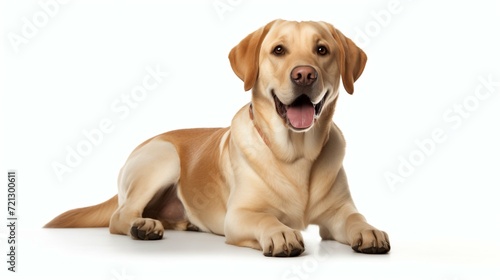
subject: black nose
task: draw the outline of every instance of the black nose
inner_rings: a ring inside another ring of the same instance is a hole
[[[313,67],[309,66],[296,66],[291,72],[291,78],[294,82],[296,84],[302,86],[308,86],[312,84],[316,81],[317,77],[317,73],[315,69]]]

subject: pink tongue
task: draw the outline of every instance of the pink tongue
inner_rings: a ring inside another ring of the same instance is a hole
[[[287,117],[291,125],[295,128],[302,129],[310,127],[313,123],[315,111],[314,106],[310,103],[302,104],[294,106],[289,106],[287,109]]]

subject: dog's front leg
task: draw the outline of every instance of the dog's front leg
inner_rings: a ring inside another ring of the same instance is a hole
[[[345,205],[345,206],[337,210],[335,215],[325,223],[320,224],[320,234],[323,239],[332,239],[351,246],[354,251],[362,253],[373,254],[383,254],[389,252],[390,248],[390,245],[387,233],[378,229],[367,223],[365,218],[350,205]]]
[[[345,244],[350,245],[354,251],[362,253],[375,254],[383,254],[390,251],[390,244],[387,233],[376,228],[368,223],[363,215],[358,212],[354,204],[349,191],[345,173],[343,167],[338,174],[334,184],[333,190],[325,200],[332,205],[339,205],[339,207],[331,207],[322,215],[322,219],[316,224],[320,224],[320,234],[323,239],[333,239]]]
[[[289,227],[280,222],[277,217],[265,212],[255,212],[241,208],[237,209],[229,209],[225,221],[225,230],[226,242],[233,245],[249,247],[263,251],[265,256],[284,257],[292,257],[300,255],[304,250],[304,244],[302,236],[300,232]]]

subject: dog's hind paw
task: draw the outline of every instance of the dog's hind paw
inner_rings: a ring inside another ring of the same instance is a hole
[[[130,234],[134,239],[145,240],[157,240],[162,239],[164,230],[163,226],[160,221],[152,219],[146,218],[137,218],[134,222],[130,230]]]

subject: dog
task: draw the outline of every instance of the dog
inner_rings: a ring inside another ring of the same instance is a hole
[[[117,195],[105,202],[94,206],[66,211],[44,226],[50,228],[75,227],[108,227],[112,234],[130,235],[133,239],[148,240],[162,239],[165,229],[203,231],[225,236],[227,243],[261,250],[265,256],[292,257],[300,255],[305,249],[301,231],[311,224],[318,225],[322,239],[333,240],[349,245],[357,253],[382,254],[391,251],[388,235],[367,223],[363,215],[358,212],[352,200],[342,162],[345,154],[345,141],[341,132],[332,120],[341,82],[347,93],[353,94],[354,83],[363,72],[367,59],[365,53],[331,24],[323,22],[300,22],[275,20],[248,35],[230,51],[229,58],[232,69],[243,82],[245,91],[251,90],[251,102],[239,109],[228,128],[205,128],[170,131],[152,138],[139,145],[130,155],[119,174]]]

